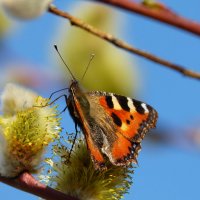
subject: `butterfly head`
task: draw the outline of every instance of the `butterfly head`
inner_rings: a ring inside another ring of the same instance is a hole
[[[69,87],[69,92],[72,93],[76,93],[79,89],[79,84],[77,80],[76,79],[72,79]]]

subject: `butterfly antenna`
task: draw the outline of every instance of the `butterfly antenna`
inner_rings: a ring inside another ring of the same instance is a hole
[[[68,66],[61,55],[57,47],[57,45],[54,45],[54,47],[58,54],[61,59],[68,70],[73,80],[77,80],[76,79]]]
[[[81,79],[82,80],[83,80],[86,74],[86,72],[87,72],[91,62],[93,59],[95,55],[96,54],[91,54],[90,59],[86,67],[83,75]]]

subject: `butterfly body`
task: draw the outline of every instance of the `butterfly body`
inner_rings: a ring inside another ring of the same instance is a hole
[[[72,80],[69,91],[69,96],[67,100],[67,103],[70,114],[75,122],[83,131],[91,156],[96,168],[103,168],[106,161],[105,156],[109,159],[112,164],[120,166],[128,165],[131,161],[137,163],[137,158],[139,151],[141,148],[141,142],[148,130],[155,127],[157,119],[157,112],[150,106],[142,102],[123,96],[111,93],[95,91],[93,92],[86,92],[82,90],[76,80]]]

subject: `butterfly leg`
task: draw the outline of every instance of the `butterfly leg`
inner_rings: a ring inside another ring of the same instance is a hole
[[[54,103],[58,100],[63,97],[65,98],[65,102],[67,102],[67,97],[68,99],[67,95],[63,94],[65,95],[62,95],[58,97],[50,103],[46,106],[48,106],[52,105]],[[67,107],[68,109],[67,103],[63,110],[59,113],[59,115],[66,111]]]
[[[67,99],[67,95],[63,94],[65,95],[62,95],[53,100],[52,102],[48,103],[45,105],[36,106],[36,105],[33,107],[38,107],[42,108],[45,107],[50,106],[58,100],[63,97],[65,97],[65,102]],[[66,110],[67,108],[67,106],[66,106],[60,114]]]
[[[67,103],[66,104],[65,108],[59,113],[61,114],[66,111],[66,110],[68,107]],[[67,95],[64,95],[65,99],[65,102],[67,102],[67,97]]]
[[[59,92],[70,89],[68,88],[65,88],[58,90],[52,93],[51,94],[49,97],[49,99],[51,99],[53,95]]]
[[[67,95],[64,94],[58,97],[48,104],[49,105],[51,105],[61,98],[64,97],[66,98],[64,99],[67,99]]]
[[[77,137],[78,133],[78,126],[79,125],[75,124],[75,135],[73,139],[72,145],[69,153],[68,162],[70,161],[71,154],[73,150]]]

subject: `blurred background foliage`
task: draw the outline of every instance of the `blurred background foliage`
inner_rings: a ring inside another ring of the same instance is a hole
[[[130,61],[134,61],[127,54],[123,54],[115,47],[111,45],[99,38],[83,30],[73,27],[67,31],[63,23],[62,28],[63,30],[59,40],[59,44],[58,46],[62,49],[61,53],[66,61],[69,63],[70,62],[69,66],[77,79],[82,83],[84,87],[90,90],[96,90],[112,92],[128,96],[133,96],[133,91],[137,84],[136,80],[138,77],[136,70],[135,64]],[[119,36],[123,31],[123,20],[117,15],[117,11],[108,9],[104,6],[98,5],[91,5],[91,3],[87,3],[78,3],[72,11],[73,13],[77,13],[77,17],[81,18],[86,22],[103,31],[113,33],[118,33]],[[81,77],[83,76],[85,69],[89,61],[91,54],[95,54],[95,56],[89,67],[89,68],[83,81],[81,81]],[[69,72],[64,68],[65,79],[69,76]],[[64,65],[61,63],[62,67]]]
[[[11,21],[7,18],[9,17],[6,17],[4,13],[0,7],[0,41],[2,40],[5,35],[9,30],[10,25],[11,27]]]

